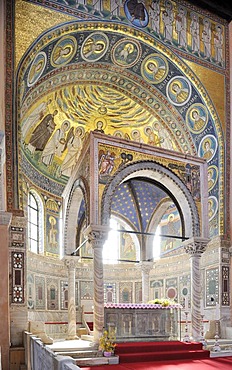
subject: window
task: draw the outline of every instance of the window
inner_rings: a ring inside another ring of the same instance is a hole
[[[28,200],[28,229],[29,249],[33,252],[39,254],[39,253],[43,253],[43,226],[42,222],[43,218],[43,209],[42,202],[40,198],[36,192],[31,190],[29,193]]]
[[[119,238],[119,234],[116,230],[118,225],[117,221],[111,218],[110,222],[110,226],[112,230],[109,233],[108,238],[106,242],[103,247],[103,259],[104,263],[108,263],[110,264],[114,263],[118,263],[119,255],[119,245],[120,241]]]
[[[138,239],[136,235],[132,233],[132,229],[126,223],[119,219],[111,218],[110,221],[110,226],[111,230],[109,231],[108,238],[103,247],[103,263],[110,264],[116,264],[120,262],[131,262],[133,263],[140,259],[140,250],[139,243]]]
[[[156,260],[160,259],[161,247],[160,249],[161,245],[161,240],[160,236],[159,236],[161,232],[161,228],[159,224],[158,227],[157,227],[153,241],[153,259]]]

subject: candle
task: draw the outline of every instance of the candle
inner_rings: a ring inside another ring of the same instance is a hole
[[[215,314],[215,320],[218,320],[216,321],[220,320],[220,314],[219,303],[216,303]]]
[[[188,310],[188,298],[186,295],[185,300],[185,310]]]

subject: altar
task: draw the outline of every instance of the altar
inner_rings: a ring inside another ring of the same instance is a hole
[[[180,318],[180,311],[181,307],[179,304],[166,306],[158,304],[120,304],[122,303],[114,304],[104,304],[104,327],[110,333],[115,332],[117,342],[124,341],[152,341],[177,340],[180,336],[178,323]]]

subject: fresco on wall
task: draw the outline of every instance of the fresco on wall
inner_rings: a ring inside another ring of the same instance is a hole
[[[222,169],[219,165],[219,150],[224,151],[221,132],[221,124],[213,105],[206,92],[196,76],[180,58],[184,57],[200,61],[202,65],[223,70],[225,66],[225,27],[216,20],[207,18],[192,7],[185,7],[177,2],[163,1],[148,1],[140,4],[140,8],[135,9],[130,1],[123,2],[111,1],[107,4],[99,0],[96,4],[91,1],[48,1],[45,6],[75,15],[79,21],[67,23],[64,34],[59,32],[61,28],[57,27],[56,31],[40,37],[39,47],[33,44],[29,51],[31,57],[22,62],[17,76],[18,96],[18,121],[22,169],[26,175],[31,176],[48,190],[60,195],[69,178],[78,159],[85,140],[90,132],[95,130],[101,133],[178,152],[199,156],[206,159],[210,167],[214,169],[209,184],[209,195],[217,199],[210,222],[211,236],[216,235],[223,223],[218,223],[218,211],[223,205],[223,195],[218,186],[219,181],[223,176]],[[134,154],[109,152],[103,148],[99,155],[99,176],[101,184],[105,184],[119,166],[134,160]],[[192,177],[188,173],[189,169],[184,169],[185,180],[196,200],[199,200],[198,186],[200,173],[194,169],[190,170]],[[93,32],[92,25],[85,19],[85,29],[81,21],[87,16],[94,21],[97,31]],[[113,30],[109,22],[114,22],[115,26]],[[102,19],[107,19],[105,25]],[[210,184],[213,179],[214,185]]]

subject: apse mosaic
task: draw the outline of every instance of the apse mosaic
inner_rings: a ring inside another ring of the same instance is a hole
[[[154,37],[159,39],[186,53],[193,53],[195,57],[204,59],[223,68],[225,64],[225,30],[221,19],[213,20],[210,14],[204,15],[194,6],[183,1],[155,0],[150,1],[124,0],[111,0],[107,1],[99,0],[58,0],[42,2],[39,0],[26,0],[29,2],[45,6],[49,8],[78,18],[82,20],[95,19],[108,19],[106,20],[132,25],[143,30]],[[125,50],[120,56],[123,61],[129,56],[133,61],[133,48],[125,46]],[[100,56],[104,52],[104,48],[99,46],[96,55]],[[66,55],[63,59],[67,60],[72,52],[67,50]]]
[[[20,64],[17,76],[17,101],[21,167],[26,176],[32,178],[45,189],[60,196],[77,162],[85,140],[91,131],[95,131],[120,138],[132,141],[204,158],[208,162],[209,206],[210,236],[218,235],[220,224],[221,232],[224,226],[223,221],[218,221],[219,214],[223,215],[224,204],[223,190],[218,184],[223,182],[223,166],[218,164],[224,159],[224,150],[222,126],[213,103],[196,75],[183,61],[183,57],[189,58],[217,71],[223,71],[226,66],[225,41],[226,29],[221,20],[211,17],[207,18],[193,7],[180,2],[160,1],[149,1],[142,3],[132,1],[120,2],[112,0],[108,2],[76,1],[53,1],[41,2],[36,0],[31,2],[77,17],[77,21],[67,23],[65,28],[58,26],[44,34],[30,48]],[[117,152],[102,147],[99,153],[99,181],[103,186],[119,167],[137,159],[134,152]],[[200,201],[199,186],[199,169],[190,167],[182,169],[173,163],[168,165],[187,185],[196,201]],[[46,221],[49,232],[48,252],[57,251],[57,224],[55,216],[48,213]]]

